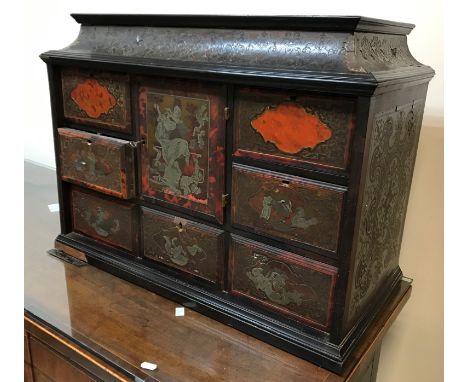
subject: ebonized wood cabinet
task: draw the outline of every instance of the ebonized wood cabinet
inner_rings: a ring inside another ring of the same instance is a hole
[[[435,72],[413,59],[405,41],[413,25],[359,17],[273,17],[137,15],[72,15],[81,25],[80,36],[68,47],[40,55],[48,66],[61,212],[61,234],[57,237],[56,248],[177,301],[188,304],[196,310],[333,371],[341,372],[356,343],[402,279],[398,258],[428,83]]]

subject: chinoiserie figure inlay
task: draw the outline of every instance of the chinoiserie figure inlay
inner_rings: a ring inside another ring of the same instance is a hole
[[[251,280],[257,289],[265,294],[268,299],[277,304],[286,306],[292,304],[300,305],[302,303],[304,294],[294,290],[288,290],[288,286],[287,284],[288,278],[286,274],[273,270],[266,270],[260,267],[256,267],[246,272],[247,277]]]
[[[359,225],[356,263],[354,271],[354,281],[352,285],[352,302],[350,308],[350,319],[359,311],[374,292],[398,266],[398,259],[415,159],[422,117],[423,103],[420,99],[412,103],[397,107],[389,111],[380,113],[375,116],[370,148],[366,182],[363,200],[363,210]]]
[[[293,208],[292,201],[283,199],[277,200],[269,195],[263,198],[263,207],[260,216],[261,218],[271,222],[271,225],[276,229],[282,231],[287,231],[294,228],[300,228],[305,229],[318,223],[317,219],[313,217],[309,218],[309,219],[305,217],[305,212],[303,207]],[[272,218],[272,210],[275,217]]]
[[[82,192],[77,189],[71,192],[71,201],[73,209],[72,223],[75,230],[91,237],[112,245],[128,250],[132,250],[133,246],[133,231],[132,226],[133,212],[133,206],[100,197],[95,194],[87,192]]]
[[[78,171],[87,180],[93,182],[100,178],[105,177],[112,173],[112,168],[109,162],[105,159],[101,160],[99,157],[99,162],[93,152],[88,150],[80,150],[76,158],[73,163],[77,172]]]
[[[207,100],[161,94],[149,92],[147,96],[147,103],[152,106],[147,108],[147,119],[156,122],[148,127],[149,144],[151,148],[150,159],[150,181],[155,187],[162,188],[165,193],[171,193],[184,198],[194,198],[204,201],[208,200],[207,189],[207,178],[205,172],[208,162],[209,151],[208,134],[210,125],[209,114],[209,104]]]
[[[135,191],[134,157],[132,145],[127,141],[67,128],[59,128],[62,179],[106,193],[124,199],[133,198]]]
[[[81,211],[81,215],[95,231],[98,235],[104,237],[108,237],[109,235],[118,233],[120,229],[120,223],[117,219],[113,219],[108,212],[101,207],[97,207],[96,214],[92,214],[90,210],[85,210]]]
[[[219,262],[219,255],[223,248],[223,238],[222,231],[213,228],[187,221],[183,219],[157,211],[144,210],[143,215],[143,239],[144,255],[149,258],[200,277],[212,282],[218,282],[217,275],[217,269]]]
[[[329,324],[331,307],[333,303],[332,297],[335,280],[336,270],[331,267],[318,267],[312,262],[291,254],[256,242],[234,237],[232,243],[231,250],[232,266],[230,279],[231,287],[234,292],[254,301],[263,303],[267,308],[278,309],[302,321],[313,322],[324,327]]]
[[[206,255],[201,247],[196,244],[190,245],[184,245],[184,244],[180,237],[172,237],[165,235],[163,235],[165,242],[164,246],[166,254],[174,264],[178,265],[182,267],[186,266],[190,261],[192,257],[198,256],[198,261],[202,262],[206,259]],[[194,272],[198,273],[198,269],[194,269]]]
[[[233,173],[232,216],[233,222],[257,232],[264,233],[275,238],[287,239],[302,244],[322,248],[328,251],[336,251],[338,243],[338,236],[344,190],[331,188],[321,184],[305,181],[301,178],[289,177],[273,172],[261,172],[251,167],[235,165]]]

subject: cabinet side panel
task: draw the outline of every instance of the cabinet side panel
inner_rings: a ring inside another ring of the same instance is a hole
[[[348,283],[348,298],[344,323],[348,330],[366,312],[368,307],[385,297],[387,287],[399,273],[399,255],[406,213],[424,108],[426,86],[422,86],[400,91],[381,96],[376,103],[375,114],[371,117],[370,134],[368,141],[368,150],[364,165],[360,201],[360,210],[357,216],[353,247],[353,259],[350,269],[351,274]]]

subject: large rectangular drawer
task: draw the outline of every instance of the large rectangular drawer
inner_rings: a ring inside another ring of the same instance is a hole
[[[63,180],[84,186],[114,196],[124,199],[134,198],[135,194],[135,174],[134,151],[130,141],[107,137],[67,128],[59,128],[61,175]]]
[[[94,71],[90,71],[74,69],[64,69],[62,72],[62,86],[63,106],[64,118],[80,124],[95,126],[114,131],[126,133],[131,133],[130,87],[128,75]]]
[[[281,164],[309,169],[317,167],[333,169],[341,172],[347,170],[349,162],[351,140],[355,125],[355,100],[351,98],[324,96],[316,96],[290,91],[283,91],[263,90],[252,88],[241,88],[236,91],[234,109],[234,156],[247,157]]]
[[[337,274],[336,268],[277,249],[257,242],[233,235],[231,241],[229,270],[230,292],[244,297],[254,303],[304,322],[326,329],[330,326],[334,297],[334,290]]]
[[[336,253],[338,244],[343,200],[345,189],[302,178],[254,168],[234,163],[232,177],[232,220],[233,224],[268,236],[311,246]]]
[[[224,253],[224,235],[223,231],[209,226],[151,209],[143,208],[142,213],[143,248],[144,256],[169,266],[219,285],[222,280],[222,268]]]
[[[136,219],[135,206],[130,203],[103,197],[89,192],[73,189],[71,193],[72,228],[74,232],[78,232],[97,240],[123,249],[128,251],[133,252],[137,231],[135,223]]]

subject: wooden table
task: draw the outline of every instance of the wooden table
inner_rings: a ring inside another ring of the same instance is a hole
[[[58,214],[49,212],[48,204],[56,202],[55,173],[51,170],[25,163],[25,381],[34,381],[214,381],[323,382],[353,381],[358,382],[376,381],[376,377],[382,338],[410,296],[411,286],[408,281],[403,281],[386,309],[382,311],[375,325],[371,327],[341,376],[335,374],[253,338],[234,329],[190,310],[190,301],[186,305],[184,317],[175,317],[175,308],[180,305],[88,265],[81,267],[67,263],[47,254],[59,229]],[[143,370],[140,365],[145,360],[159,365],[155,371]]]

